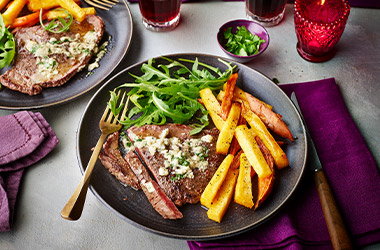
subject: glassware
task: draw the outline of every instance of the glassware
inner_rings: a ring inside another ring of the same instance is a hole
[[[287,0],[246,0],[246,13],[247,17],[259,23],[264,26],[273,26],[278,24],[282,20],[284,15],[285,7]]]
[[[145,27],[150,30],[157,31],[165,31],[174,29],[178,25],[180,18],[180,10],[181,0],[139,0],[139,5],[142,16],[142,21]]]
[[[295,28],[298,41],[297,46],[297,50],[301,57],[312,62],[322,62],[331,59],[335,53],[334,47],[339,40],[344,30],[350,11],[350,6],[346,0],[296,0],[294,5],[295,11],[294,17],[295,23]]]

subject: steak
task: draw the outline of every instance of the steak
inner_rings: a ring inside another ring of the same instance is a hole
[[[88,63],[94,52],[95,47],[100,41],[104,32],[104,22],[100,17],[91,15],[86,18],[82,23],[73,22],[69,31],[57,34],[46,31],[41,25],[15,29],[14,33],[17,44],[17,55],[15,59],[13,67],[0,76],[0,83],[10,89],[31,95],[36,95],[42,92],[43,88],[60,86],[65,83],[78,72],[82,70]]]
[[[147,125],[140,127],[133,127],[127,130],[128,135],[135,145],[136,150],[154,176],[160,186],[174,203],[179,206],[188,203],[194,204],[198,202],[202,193],[222,161],[225,156],[216,154],[215,149],[216,141],[219,133],[217,129],[204,130],[195,136],[190,136],[190,131],[193,129],[189,126],[176,124],[169,124],[165,125]],[[159,138],[165,130],[167,132],[166,138],[177,138],[183,145],[186,140],[193,139],[198,139],[209,134],[213,139],[209,142],[202,142],[202,146],[208,148],[208,155],[206,159],[208,163],[208,167],[204,169],[196,168],[196,167],[192,169],[193,176],[182,178],[176,178],[177,176],[171,173],[164,175],[160,174],[160,168],[165,165],[165,155],[161,152],[151,152],[148,146],[138,147],[136,141],[142,138],[150,137]]]
[[[140,183],[140,185],[144,193],[153,207],[163,218],[168,219],[177,219],[184,218],[182,214],[171,200],[167,196],[157,183],[157,182],[152,179],[142,163],[138,157],[133,151],[129,151],[125,157],[126,160],[137,177]]]
[[[136,189],[140,189],[139,181],[132,170],[128,163],[123,158],[119,149],[119,132],[115,132],[108,137],[106,141],[103,145],[103,150],[99,153],[99,158],[104,167],[121,182],[126,185],[130,186]]]

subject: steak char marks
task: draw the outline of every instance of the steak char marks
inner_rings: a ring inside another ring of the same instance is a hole
[[[187,139],[196,138],[200,138],[206,135],[211,135],[212,139],[211,142],[203,142],[203,146],[208,147],[208,155],[207,159],[208,163],[208,167],[203,170],[196,168],[192,169],[194,176],[193,178],[185,178],[173,180],[173,175],[170,174],[165,176],[159,175],[159,170],[164,164],[165,159],[162,153],[156,152],[152,155],[147,147],[137,148],[136,146],[136,150],[154,176],[158,183],[172,201],[178,206],[188,203],[194,204],[199,202],[202,193],[223,159],[223,156],[216,154],[215,149],[216,141],[219,133],[217,129],[204,130],[200,133],[194,136],[190,136],[191,127],[185,125],[173,124],[168,124],[166,125],[147,125],[140,127],[133,127],[128,130],[128,135],[133,142],[134,136],[135,135],[140,138],[144,138],[148,136],[152,136],[158,138],[165,129],[168,129],[168,133],[167,138],[176,137],[182,142]]]
[[[30,27],[15,29],[14,33],[17,44],[17,55],[14,62],[13,67],[0,76],[0,80],[1,84],[10,89],[15,90],[30,95],[37,95],[44,89],[42,88],[61,86],[87,65],[94,52],[87,48],[82,49],[83,54],[78,54],[79,48],[77,44],[85,42],[85,37],[88,32],[93,31],[93,36],[91,36],[91,44],[98,44],[103,36],[104,30],[104,22],[99,16],[90,15],[81,23],[73,22],[69,31],[57,34],[46,31],[41,25]],[[74,41],[77,43],[65,51],[61,50],[64,46],[68,46]],[[53,51],[45,45],[53,46],[57,48]],[[41,67],[45,67],[46,73],[40,70]],[[49,54],[46,59],[44,59],[47,53]]]

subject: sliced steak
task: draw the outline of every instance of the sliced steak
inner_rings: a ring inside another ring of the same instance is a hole
[[[99,158],[104,167],[121,182],[126,185],[130,186],[136,189],[140,189],[139,181],[129,165],[124,159],[121,154],[119,148],[119,132],[115,132],[108,137],[106,141],[103,145],[103,149],[99,155]]]
[[[182,214],[171,200],[167,196],[157,183],[157,182],[152,179],[147,171],[138,157],[133,151],[130,151],[126,154],[125,159],[129,164],[140,182],[140,185],[144,193],[153,207],[163,218],[168,219],[177,219],[184,218]]]
[[[193,204],[198,202],[202,193],[210,180],[222,161],[224,156],[216,154],[215,149],[216,140],[219,133],[217,129],[204,130],[195,136],[190,136],[191,127],[185,125],[173,124],[169,124],[165,125],[147,125],[140,127],[133,127],[127,130],[128,135],[132,141],[136,140],[136,136],[139,138],[144,138],[150,136],[157,138],[159,138],[163,131],[168,129],[168,133],[165,138],[178,138],[181,143],[189,139],[198,139],[209,134],[213,139],[209,142],[202,142],[203,146],[208,148],[208,157],[206,157],[208,164],[207,168],[204,169],[192,168],[193,177],[178,178],[170,172],[167,176],[160,174],[160,168],[164,166],[165,158],[163,154],[159,152],[151,153],[148,147],[139,147],[135,145],[137,151],[154,176],[158,183],[168,196],[176,205],[180,206],[186,203],[191,203]]]
[[[99,16],[89,16],[81,23],[74,22],[70,27],[69,31],[57,34],[49,32],[39,25],[37,26],[15,29],[15,37],[17,44],[17,55],[13,67],[0,76],[0,80],[1,84],[13,90],[19,91],[26,94],[33,95],[40,94],[43,88],[60,86],[67,82],[68,80],[87,65],[92,55],[97,44],[100,42],[104,32],[104,22]],[[92,46],[94,42],[95,46]]]

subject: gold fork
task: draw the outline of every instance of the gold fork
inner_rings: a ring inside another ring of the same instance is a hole
[[[113,5],[117,4],[120,1],[118,0],[85,0],[86,3],[93,6],[104,10],[108,10],[113,7]]]
[[[75,191],[68,201],[64,207],[61,212],[61,216],[65,219],[70,220],[76,220],[80,218],[83,209],[92,171],[93,171],[95,164],[97,160],[103,144],[105,140],[108,135],[121,129],[122,125],[118,122],[124,119],[126,114],[127,109],[129,100],[129,96],[124,106],[123,111],[119,113],[116,118],[112,113],[108,105],[105,110],[99,123],[99,127],[101,131],[101,135],[93,151],[81,181],[78,185]],[[120,103],[124,103],[124,99],[126,94],[125,91],[122,97]],[[117,97],[119,98],[121,91],[118,91]]]

